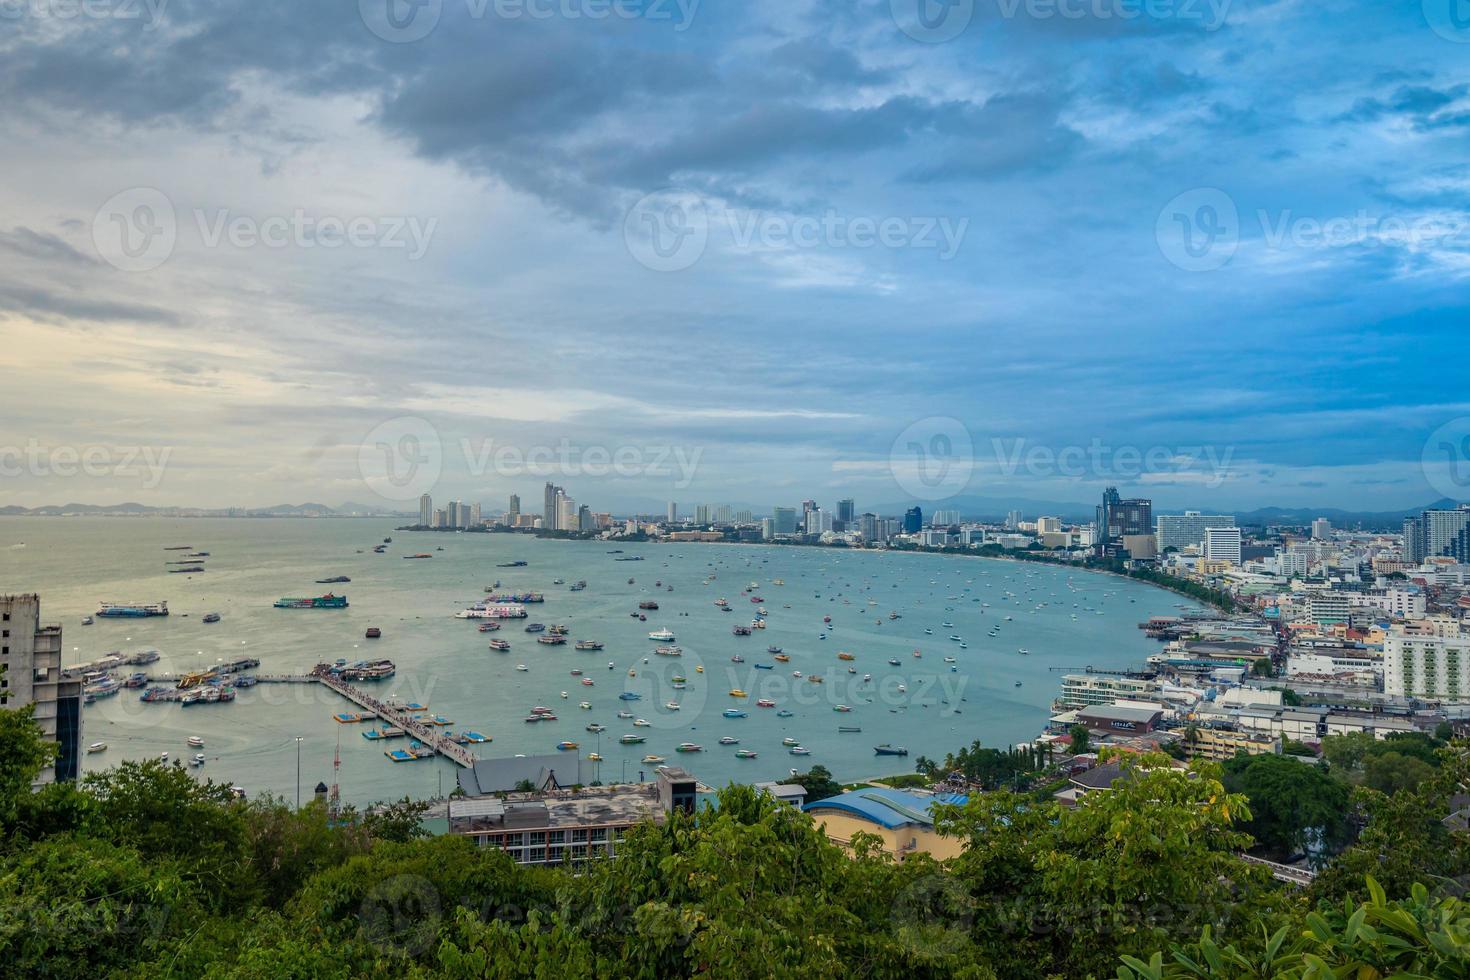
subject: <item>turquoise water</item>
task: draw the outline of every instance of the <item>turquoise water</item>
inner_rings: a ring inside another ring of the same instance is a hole
[[[709,784],[779,778],[818,762],[843,779],[907,771],[919,754],[938,757],[975,739],[997,747],[1032,737],[1043,727],[1064,668],[1128,666],[1157,649],[1135,625],[1151,615],[1175,614],[1185,599],[1125,579],[1028,564],[963,557],[784,547],[543,541],[519,535],[396,533],[388,520],[0,518],[0,592],[39,591],[44,621],[63,625],[67,663],[152,647],[162,655],[150,673],[187,671],[245,655],[261,659],[260,673],[294,673],[337,658],[391,657],[398,675],[370,689],[413,701],[495,741],[473,748],[481,756],[549,753],[562,739],[580,742],[579,755],[600,751],[603,780],[636,779],[649,752],[684,766]],[[85,763],[100,768],[121,759],[192,755],[184,740],[195,733],[206,740],[204,774],[262,792],[295,797],[299,742],[301,793],[332,779],[332,757],[340,739],[342,796],[352,803],[446,792],[455,785],[456,766],[442,759],[393,764],[381,752],[404,742],[371,743],[360,736],[366,725],[338,725],[330,715],[353,707],[318,685],[260,685],[241,692],[234,705],[145,705],[130,690],[86,708],[83,737],[111,746]],[[474,623],[452,618],[498,579],[504,590],[545,592],[527,620],[571,627],[566,647],[540,646],[512,620],[496,635],[513,643],[509,653],[492,652]],[[103,601],[169,601],[169,618],[80,622]],[[168,544],[212,552],[203,575],[167,575]],[[273,609],[277,597],[346,593],[347,610]],[[649,630],[672,628],[683,657],[654,657]],[[762,597],[769,627],[738,638],[730,628],[750,622]],[[522,720],[538,704],[555,708],[559,722],[530,725]],[[761,671],[768,645],[781,646],[792,661]],[[874,757],[874,744],[908,747],[908,759]],[[629,615],[644,598],[660,602],[644,623]],[[811,751],[794,758],[781,743],[789,735]],[[640,729],[615,714],[624,707],[651,724]],[[574,651],[578,639],[602,640],[603,651]],[[628,731],[648,736],[645,745],[618,744]],[[349,585],[316,585],[314,579],[350,575]],[[685,740],[703,745],[702,753],[675,754]],[[583,727],[594,720],[608,726],[600,739]],[[395,539],[382,556],[370,548],[389,535]],[[766,697],[794,716],[755,706]],[[643,694],[640,702],[617,699],[625,688]],[[526,568],[495,568],[513,558],[530,562]],[[722,717],[733,706],[749,712],[743,720]],[[556,580],[590,583],[576,594]],[[754,761],[735,758],[740,747],[758,752]],[[383,629],[379,641],[363,638],[370,625]],[[432,560],[403,560],[416,551],[433,553]],[[838,726],[860,726],[861,734],[838,734]],[[670,687],[675,675],[687,677],[687,689]],[[222,622],[201,622],[213,610]]]

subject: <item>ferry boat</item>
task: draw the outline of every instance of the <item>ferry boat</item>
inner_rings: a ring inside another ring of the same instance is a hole
[[[479,624],[478,631],[484,633],[497,631],[502,628],[502,624],[497,621],[490,621]]]
[[[544,632],[546,628],[544,624],[538,623],[532,623],[527,625],[523,630],[527,633],[540,633]]]
[[[738,749],[735,754],[735,758],[746,759],[752,759],[757,758],[757,753],[748,749]]]
[[[523,606],[516,605],[496,604],[486,602],[474,605],[456,614],[456,618],[465,619],[484,619],[488,620],[511,619],[526,619],[528,614]]]
[[[496,592],[487,587],[484,602],[494,604],[531,604],[544,602],[544,594],[536,592],[512,593]]]
[[[358,661],[349,664],[343,660],[331,665],[318,665],[314,673],[324,673],[348,681],[375,681],[387,679],[395,674],[396,668],[393,661],[384,659],[375,661]]]
[[[654,653],[662,656],[677,657],[682,655],[682,649],[677,646],[660,646],[655,648]]]
[[[602,642],[590,640],[577,641],[574,647],[578,650],[600,650],[604,648],[604,644]]]
[[[504,639],[494,638],[489,641],[489,648],[495,650],[503,652],[507,651],[511,648],[511,644]]]
[[[305,608],[329,608],[336,609],[349,607],[346,595],[338,596],[330,593],[325,596],[305,598],[283,598],[276,601],[273,607],[280,608],[298,609]]]
[[[666,628],[648,632],[648,639],[663,642],[673,642],[676,638],[675,634]]]
[[[202,737],[195,735],[197,736],[189,736],[186,740],[186,744],[192,747],[200,748],[204,746],[204,741]]]
[[[537,642],[544,645],[564,645],[567,641],[564,635],[547,634],[537,637]]]
[[[122,603],[102,602],[96,615],[105,618],[130,618],[168,616],[169,612],[166,600],[154,603]]]

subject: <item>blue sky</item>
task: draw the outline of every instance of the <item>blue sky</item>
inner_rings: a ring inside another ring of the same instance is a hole
[[[464,496],[498,506],[508,491],[534,497],[547,474],[594,507],[662,500],[771,503],[852,495],[869,505],[937,495],[915,472],[914,448],[958,454],[943,486],[989,497],[1090,501],[1110,482],[1168,505],[1405,508],[1463,489],[1470,432],[1465,299],[1470,260],[1470,21],[1446,0],[1376,4],[1243,0],[921,0],[866,2],[467,0],[214,3],[102,0],[86,15],[60,0],[0,5],[0,358],[6,426],[0,491],[6,503],[115,502],[219,505]],[[68,448],[95,461],[83,474],[65,466]]]

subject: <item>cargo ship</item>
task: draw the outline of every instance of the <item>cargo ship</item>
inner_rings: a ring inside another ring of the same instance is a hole
[[[338,596],[330,593],[324,596],[309,598],[294,598],[288,597],[277,600],[273,605],[277,608],[345,608],[349,605],[346,595]]]
[[[103,602],[96,616],[111,618],[151,617],[169,615],[167,602],[145,603],[115,603]]]

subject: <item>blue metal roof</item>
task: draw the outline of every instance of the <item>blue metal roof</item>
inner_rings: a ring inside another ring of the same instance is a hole
[[[948,794],[936,796],[921,795],[885,788],[864,788],[806,804],[803,809],[808,812],[824,809],[840,810],[873,822],[887,829],[910,825],[933,826],[933,820],[930,810],[939,803],[963,805],[968,799],[964,794]]]

